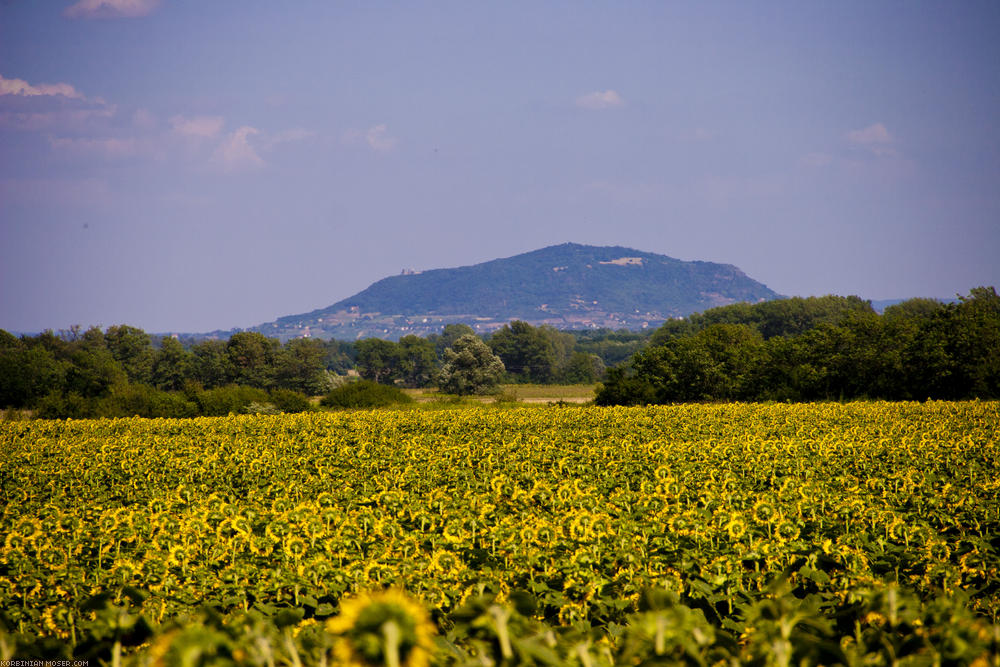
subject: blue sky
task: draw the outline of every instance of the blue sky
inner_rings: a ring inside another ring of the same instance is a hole
[[[781,294],[855,294],[872,299],[918,296],[950,297],[1000,279],[1000,2],[635,2],[539,3],[124,0],[0,1],[0,328],[16,331],[127,323],[155,332],[240,328],[329,305],[405,268],[418,270],[471,264],[565,242],[626,246],[683,259],[732,263]]]

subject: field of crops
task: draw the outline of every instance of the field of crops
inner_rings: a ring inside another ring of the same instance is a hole
[[[927,402],[796,405],[710,405],[638,408],[473,408],[456,411],[382,411],[170,420],[41,421],[0,423],[0,659],[71,656],[95,664],[389,664],[1000,664],[1000,404]]]

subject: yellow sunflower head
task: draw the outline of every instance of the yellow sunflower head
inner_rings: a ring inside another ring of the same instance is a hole
[[[774,505],[766,499],[760,499],[753,507],[751,512],[754,519],[762,524],[772,523],[778,513]]]
[[[448,575],[454,574],[464,569],[464,564],[458,556],[452,552],[444,550],[436,550],[433,555],[430,562],[430,569],[435,572]]]
[[[434,628],[424,608],[400,590],[389,589],[384,591],[369,593],[341,601],[340,614],[327,622],[327,631],[336,636],[334,647],[337,663],[354,667],[393,664],[403,667],[425,667],[429,664]]]
[[[795,521],[789,518],[779,515],[780,519],[776,529],[776,533],[779,539],[783,541],[789,541],[797,539],[800,534],[800,525]]]
[[[743,538],[747,531],[747,525],[743,518],[739,515],[735,515],[730,518],[725,527],[730,538],[734,540],[739,540]]]

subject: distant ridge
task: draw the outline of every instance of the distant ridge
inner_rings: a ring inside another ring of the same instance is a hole
[[[623,247],[601,247],[567,243],[470,266],[415,272],[410,271],[380,280],[359,293],[327,307],[307,313],[282,317],[252,330],[283,339],[305,336],[345,339],[376,337],[395,339],[408,334],[424,335],[439,332],[446,323],[466,323],[484,334],[517,319],[563,329],[614,328],[640,329],[657,326],[668,319],[735,302],[757,302],[781,297],[733,265],[683,260]]]

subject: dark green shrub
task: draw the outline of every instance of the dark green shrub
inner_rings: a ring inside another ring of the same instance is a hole
[[[47,419],[70,418],[88,418],[94,416],[95,408],[93,401],[87,399],[75,392],[65,393],[58,391],[53,391],[37,401],[35,405],[35,415],[40,418]]]
[[[153,418],[157,417],[180,418],[197,416],[199,407],[180,393],[163,391],[143,384],[128,384],[114,387],[109,396],[99,400],[96,407],[96,416],[105,417],[127,417],[136,416]]]
[[[270,392],[270,403],[274,405],[278,411],[286,413],[296,413],[309,411],[313,409],[308,397],[303,393],[287,389],[275,389]]]
[[[382,407],[400,403],[412,403],[412,398],[397,387],[379,384],[368,380],[361,380],[346,384],[331,391],[321,400],[320,404],[325,407],[344,408],[367,408]]]
[[[236,385],[229,385],[224,387],[200,391],[195,394],[195,399],[202,415],[211,416],[221,416],[233,413],[245,412],[247,407],[252,403],[264,404],[269,403],[270,399],[267,392],[261,389]]]

